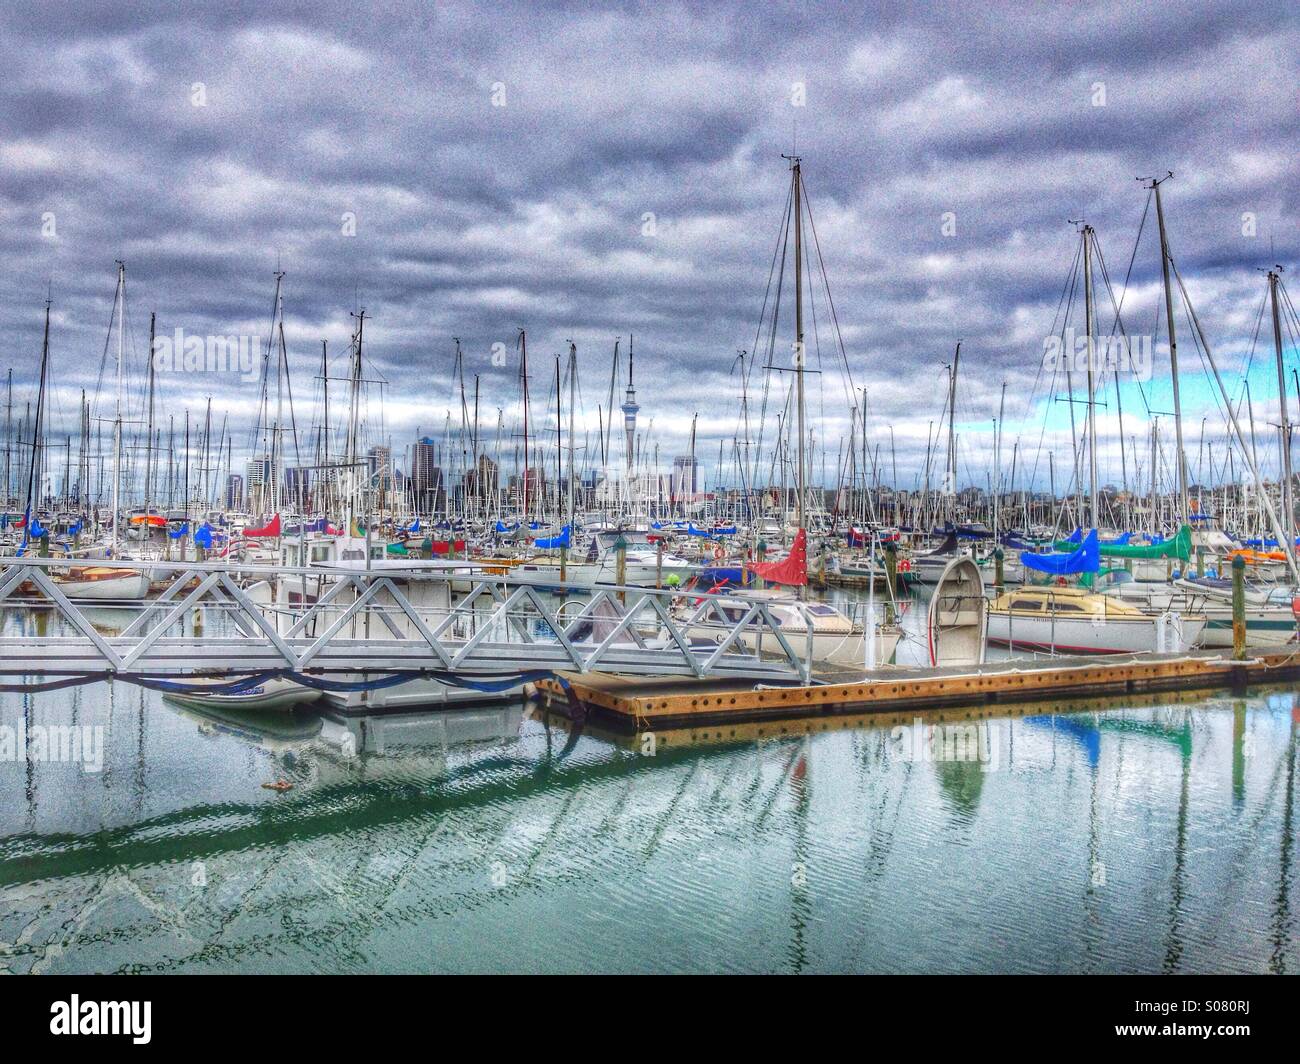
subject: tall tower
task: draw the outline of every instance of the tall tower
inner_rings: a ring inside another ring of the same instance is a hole
[[[629,483],[633,474],[634,456],[634,440],[637,414],[639,410],[639,406],[636,401],[633,383],[633,359],[632,338],[630,334],[628,353],[629,357],[628,384],[625,401],[622,405],[621,409],[624,415],[626,442],[627,470]]]

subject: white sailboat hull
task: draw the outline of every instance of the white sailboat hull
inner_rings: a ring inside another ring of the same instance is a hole
[[[866,647],[863,631],[857,630],[850,633],[814,633],[812,651],[813,663],[834,665],[846,668],[864,668],[866,659]],[[771,630],[764,627],[760,630],[743,632],[737,641],[744,649],[770,655],[785,655],[781,645]],[[883,665],[891,661],[902,634],[900,629],[880,626],[876,633],[875,662]],[[718,624],[698,623],[690,627],[691,638],[710,639],[724,639],[731,629]],[[796,654],[802,659],[807,653],[807,631],[782,629],[782,633]]]
[[[1120,654],[1156,651],[1160,649],[1158,626],[1161,622],[1159,617],[1095,617],[1035,616],[1022,612],[989,610],[987,624],[987,639],[991,644],[1017,649],[1066,653]],[[1205,626],[1205,617],[1183,617],[1167,631],[1163,650],[1168,653],[1183,652],[1195,646]]]
[[[93,579],[67,579],[57,581],[60,590],[70,598],[80,600],[107,601],[119,601],[142,600],[147,596],[150,586],[150,577],[146,574],[127,570],[118,575]]]

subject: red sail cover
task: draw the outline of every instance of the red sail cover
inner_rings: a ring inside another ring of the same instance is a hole
[[[806,546],[806,531],[800,528],[787,558],[777,562],[763,563],[751,563],[746,566],[755,575],[768,582],[786,585],[807,585]]]
[[[447,554],[453,547],[453,541],[430,541],[430,548],[433,554]],[[458,552],[464,552],[467,542],[463,539],[454,540],[454,549]]]
[[[260,528],[244,528],[243,535],[250,538],[257,537],[278,537],[281,533],[281,523],[280,516],[278,512],[268,524]]]

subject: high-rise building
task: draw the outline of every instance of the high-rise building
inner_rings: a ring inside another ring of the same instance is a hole
[[[677,456],[673,462],[672,483],[671,492],[675,499],[680,500],[692,499],[699,492],[699,462],[693,455]]]
[[[246,467],[246,479],[247,491],[245,502],[246,507],[256,507],[260,510],[272,508],[276,505],[276,488],[273,463],[269,456],[259,456],[248,460]]]
[[[432,439],[425,437],[416,442],[413,448],[410,478],[412,492],[416,507],[420,512],[431,513],[436,511],[438,494],[442,487],[442,471],[437,462],[437,447]]]
[[[310,504],[310,470],[306,468],[292,467],[286,467],[284,471],[284,496],[289,503],[306,505]]]
[[[243,508],[245,503],[244,496],[244,478],[237,474],[230,474],[227,478],[225,496],[225,507],[230,510],[238,510]]]
[[[499,490],[499,473],[497,464],[486,455],[480,455],[476,467],[467,471],[464,480],[466,494],[471,499],[494,501]]]
[[[371,448],[367,456],[367,463],[369,475],[369,485],[372,490],[390,492],[394,489],[392,456],[391,449],[385,446],[377,445]]]

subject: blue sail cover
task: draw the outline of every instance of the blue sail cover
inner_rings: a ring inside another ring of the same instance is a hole
[[[703,530],[696,528],[691,522],[687,529],[689,535],[692,536],[713,539],[731,535],[735,535],[737,530],[735,526],[720,528],[716,528],[712,530]]]
[[[1066,538],[1068,542],[1079,544],[1083,543],[1083,534],[1081,528],[1076,527],[1076,529]]]
[[[570,535],[571,529],[569,525],[565,525],[559,535],[546,538],[538,538],[534,540],[534,545],[540,549],[567,548],[570,546]]]
[[[1046,728],[1055,733],[1061,733],[1074,739],[1080,744],[1086,753],[1090,765],[1094,767],[1098,766],[1100,755],[1100,730],[1095,724],[1083,722],[1070,716],[1056,716],[1040,715],[1022,718],[1025,724]]]
[[[189,534],[189,527],[188,522],[183,522],[180,528],[175,531],[169,531],[168,534],[171,539],[179,539],[184,537]]]
[[[514,531],[518,529],[519,525],[517,524],[509,526],[498,520],[495,526],[495,531],[499,533],[505,533]]]
[[[1067,575],[1098,571],[1100,567],[1100,557],[1097,533],[1095,529],[1090,531],[1077,551],[1041,554],[1025,552],[1020,555],[1021,562],[1027,568],[1053,575]]]
[[[1106,542],[1106,546],[1122,546],[1129,545],[1132,534],[1131,532],[1125,532],[1115,539]]]
[[[195,531],[193,539],[198,546],[204,549],[210,549],[213,541],[213,529],[209,523],[205,522]]]

